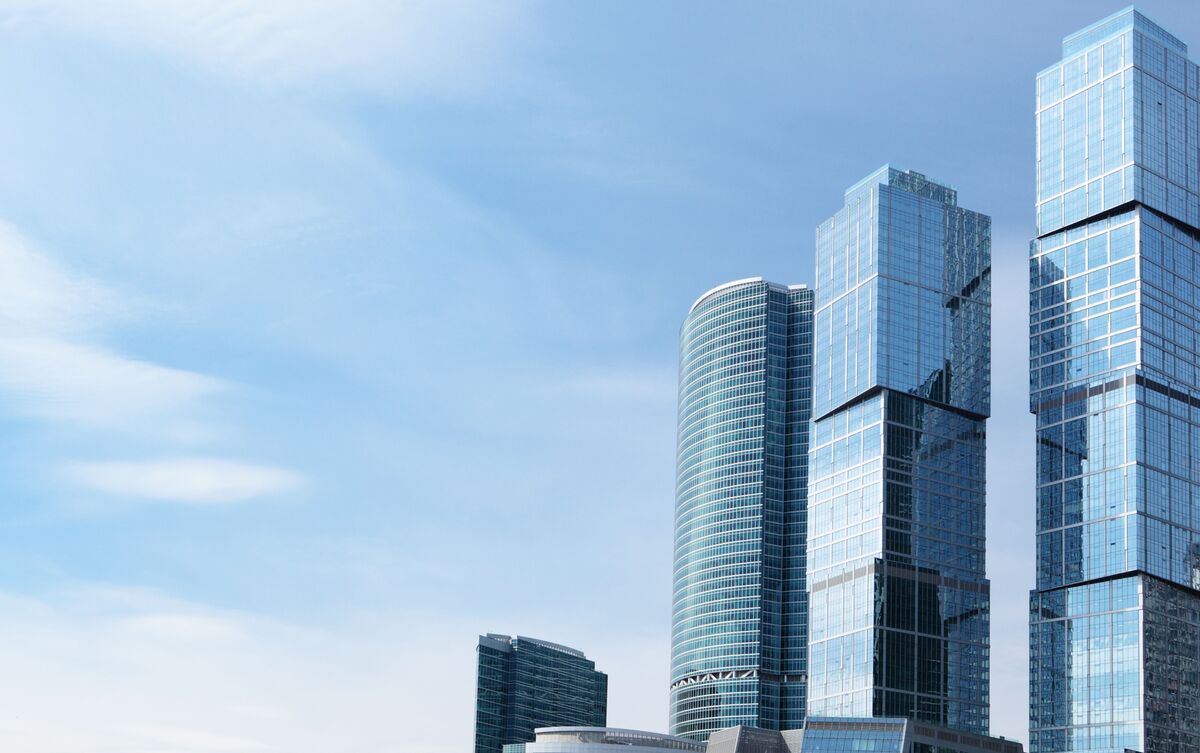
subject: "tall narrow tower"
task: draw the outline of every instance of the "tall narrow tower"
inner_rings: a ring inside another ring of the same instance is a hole
[[[778,730],[802,727],[804,717],[806,658],[805,523],[812,360],[812,291],[802,286],[785,287],[754,278],[727,283],[704,294],[692,307],[681,330],[670,719],[670,733],[704,742],[713,731],[741,724]]]
[[[990,218],[957,206],[957,192],[920,174],[885,166],[846,191],[844,207],[816,229],[817,283],[814,380],[808,502],[808,577],[810,624],[808,711],[809,716],[904,716],[986,735],[989,715],[989,584],[985,577],[985,425],[990,403]]]
[[[1030,597],[1030,750],[1034,753],[1137,750],[1152,753],[1200,752],[1200,423],[1200,195],[1200,73],[1181,42],[1131,7],[1063,39],[1063,59],[1037,76],[1037,237],[1030,246],[1030,398],[1037,421],[1037,588]]]

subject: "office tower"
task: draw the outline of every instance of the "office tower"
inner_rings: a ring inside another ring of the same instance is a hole
[[[501,753],[504,745],[534,741],[536,728],[571,725],[602,726],[606,725],[607,675],[595,669],[595,664],[578,650],[541,640],[520,636],[490,634],[479,637],[475,729],[475,753]]]
[[[812,292],[803,286],[784,287],[755,278],[727,283],[704,294],[692,307],[681,330],[670,715],[670,733],[703,742],[712,731],[741,723],[776,729],[800,725],[804,714],[806,665],[805,506],[812,347]]]
[[[884,167],[846,191],[844,207],[816,229],[817,271],[813,397],[808,508],[808,576],[810,628],[808,711],[809,716],[904,717],[986,735],[989,718],[989,584],[985,577],[985,423],[990,403],[990,218],[957,206],[957,192],[920,174]]]
[[[1200,140],[1197,66],[1187,60],[1185,44],[1130,8],[1063,39],[1062,59],[1037,76],[1037,239],[1030,245],[1030,406],[1037,419],[1037,588],[1030,596],[1030,747],[1032,752],[1137,750],[1147,753],[1200,752],[1200,445],[1200,376],[1197,372],[1200,226]]]

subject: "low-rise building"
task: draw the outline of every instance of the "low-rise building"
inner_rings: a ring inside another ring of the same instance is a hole
[[[870,751],[874,753],[1023,753],[1023,746],[1015,741],[946,728],[901,718],[813,717],[807,720],[803,728],[781,732],[748,727],[733,727],[713,733],[708,740],[707,753],[852,753],[858,751]]]
[[[598,727],[552,727],[537,729],[535,742],[505,745],[502,753],[662,753],[666,751],[683,751],[691,753],[703,753],[706,745],[684,738],[658,733],[626,729]]]

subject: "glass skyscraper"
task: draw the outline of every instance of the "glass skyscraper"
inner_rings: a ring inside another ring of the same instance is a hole
[[[501,753],[505,744],[533,742],[536,728],[563,726],[603,727],[606,723],[607,691],[607,675],[595,669],[595,664],[578,650],[529,637],[490,634],[480,637],[477,650],[478,665],[476,691],[475,753]]]
[[[1137,12],[1129,8],[1063,39],[1063,59],[1037,76],[1037,237],[1030,247],[1030,398],[1037,421],[1037,589],[1030,597],[1030,750],[1037,753],[1065,751],[1175,753],[1200,752],[1200,435],[1200,317],[1200,197],[1200,70],[1187,59],[1186,45]]]
[[[703,742],[712,731],[736,725],[783,729],[801,726],[804,719],[806,658],[805,509],[812,358],[812,291],[802,286],[784,287],[756,278],[731,282],[709,291],[694,304],[681,330],[670,713],[670,733]]]
[[[817,276],[807,555],[810,620],[808,711],[809,716],[905,717],[986,735],[989,721],[989,584],[985,577],[985,427],[990,401],[990,218],[957,206],[957,192],[922,175],[885,166],[846,191],[844,207],[816,229]]]

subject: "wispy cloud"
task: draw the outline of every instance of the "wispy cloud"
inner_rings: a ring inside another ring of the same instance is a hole
[[[189,751],[203,751],[207,753],[249,753],[272,750],[271,746],[257,740],[209,733],[205,731],[171,725],[153,724],[122,725],[118,728],[119,732],[143,743],[152,745],[159,750],[184,752]]]
[[[522,609],[494,614],[482,625],[475,616],[423,610],[409,604],[400,612],[382,608],[356,610],[351,616],[326,613],[310,621],[273,618],[251,611],[222,608],[150,589],[113,585],[81,584],[33,597],[0,591],[0,662],[6,678],[0,685],[0,748],[25,753],[204,753],[265,750],[295,753],[338,751],[411,751],[451,753],[466,749],[471,739],[475,637],[485,629],[555,637],[585,649],[611,677],[610,719],[617,725],[653,729],[662,725],[661,701],[668,678],[663,656],[668,638],[663,633],[619,632],[599,623],[580,626],[553,610]],[[405,724],[396,725],[396,708],[406,709]]]
[[[104,431],[110,439],[123,433],[149,433],[157,438],[175,440],[205,436],[209,431],[194,419],[204,410],[206,399],[229,388],[225,380],[125,354],[103,343],[104,329],[132,312],[121,296],[106,286],[78,275],[38,250],[10,224],[0,223],[0,321],[0,395],[11,412],[78,428]],[[65,470],[72,481],[95,492],[134,498],[195,504],[236,502],[286,492],[301,486],[301,476],[286,469],[225,459],[184,457],[164,459],[68,463]]]
[[[483,90],[494,78],[528,20],[523,3],[478,4],[457,0],[395,2],[391,0],[259,0],[251,4],[238,0],[190,0],[186,2],[163,2],[159,0],[0,0],[0,20],[13,24],[48,24],[127,45],[136,45],[196,64],[213,71],[262,83],[312,83],[325,81],[393,93],[469,94]]]
[[[8,393],[14,412],[39,418],[112,427],[153,417],[162,420],[226,386],[221,379],[132,357],[106,346],[100,338],[105,325],[128,313],[120,295],[101,284],[73,273],[33,246],[12,225],[0,222],[0,312],[0,392]]]
[[[299,475],[286,469],[228,460],[201,458],[175,459],[122,462],[94,462],[76,463],[68,466],[68,472],[79,484],[103,493],[159,501],[205,504],[235,502],[284,493],[298,488],[303,482]]]
[[[211,377],[127,357],[102,347],[47,337],[21,338],[0,338],[0,385],[16,398],[17,409],[28,415],[49,419],[109,425],[122,421],[162,415],[188,406],[221,388],[224,383]]]
[[[119,298],[104,286],[72,273],[33,247],[12,224],[0,221],[0,265],[5,271],[0,277],[0,336],[65,335],[91,329],[98,320],[109,317],[120,308]]]
[[[334,750],[414,750],[443,753],[460,750],[469,742],[470,691],[463,692],[462,678],[473,672],[473,653],[454,649],[473,640],[476,628],[437,614],[412,621],[404,615],[379,612],[326,626],[315,626],[179,599],[147,589],[86,585],[33,598],[0,592],[0,659],[7,681],[0,685],[0,700],[7,712],[0,719],[0,748],[28,753],[98,753],[117,750],[132,753],[247,753],[266,750],[305,753]],[[395,725],[395,708],[409,709],[413,719],[437,719],[438,724]]]
[[[201,641],[231,641],[243,637],[243,632],[240,626],[231,620],[207,614],[195,614],[166,611],[164,612],[150,612],[124,618],[117,623],[123,629],[158,638],[182,642]]]

